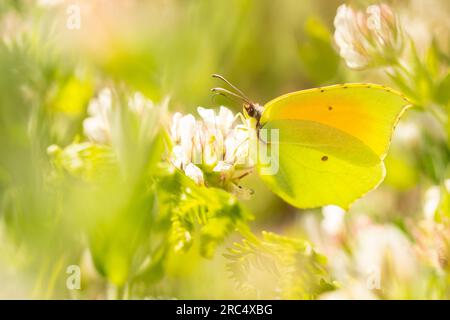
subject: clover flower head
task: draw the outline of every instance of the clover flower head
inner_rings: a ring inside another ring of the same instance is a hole
[[[235,115],[227,108],[222,106],[218,111],[201,107],[196,108],[201,119],[197,119],[191,114],[183,115],[177,112],[173,115],[169,131],[173,144],[170,160],[174,166],[184,171],[184,173],[198,184],[207,184],[206,176],[217,176],[219,184],[228,185],[230,190],[238,191],[243,189],[236,185],[238,180],[250,172],[253,166],[250,149],[250,142],[254,133],[250,128],[249,120],[244,119],[242,115]],[[246,189],[241,191],[246,194]]]
[[[355,261],[358,271],[362,274],[366,274],[375,270],[383,270],[383,274],[404,279],[412,279],[417,271],[418,266],[416,257],[413,246],[409,239],[395,226],[387,224],[388,225],[371,225],[359,230],[356,238]]]
[[[146,110],[150,110],[154,108],[154,103],[150,100],[145,97],[142,93],[138,92],[134,92],[128,100],[128,106],[131,111],[139,116],[143,116],[146,111]]]
[[[112,94],[110,88],[104,88],[99,92],[98,96],[89,103],[88,110],[88,115],[90,116],[83,121],[83,127],[85,135],[92,141],[102,144],[107,144],[111,140],[110,131],[110,116],[112,108]]]
[[[83,129],[85,135],[90,141],[101,144],[111,144],[111,133],[113,121],[113,106],[115,102],[111,88],[104,88],[98,93],[97,97],[91,100],[88,107],[88,117],[83,122]],[[129,96],[127,106],[129,111],[143,121],[147,112],[152,110],[156,107],[153,102],[145,97],[141,92],[134,92]]]
[[[367,7],[365,12],[356,10],[348,5],[344,4],[338,8],[334,21],[335,30],[334,37],[336,43],[339,48],[340,55],[345,60],[348,67],[354,69],[361,69],[372,66],[388,64],[400,54],[403,48],[403,34],[396,16],[392,10],[388,5],[384,4],[371,5]]]

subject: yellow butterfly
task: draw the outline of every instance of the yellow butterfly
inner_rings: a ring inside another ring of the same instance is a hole
[[[385,177],[385,167],[383,161],[387,154],[393,132],[399,119],[406,109],[412,105],[405,95],[381,85],[356,83],[336,85],[299,91],[286,94],[272,100],[262,106],[253,102],[240,90],[220,75],[212,75],[224,81],[233,88],[235,92],[222,88],[213,88],[212,92],[233,97],[243,102],[245,113],[256,120],[256,130],[277,129],[279,134],[277,141],[262,140],[270,147],[279,149],[278,170],[273,174],[261,174],[262,179],[270,189],[290,204],[300,208],[310,208],[333,204],[347,209],[351,203],[379,185]],[[264,166],[259,163],[258,167],[260,174]]]

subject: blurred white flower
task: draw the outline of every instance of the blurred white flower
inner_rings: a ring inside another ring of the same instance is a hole
[[[138,92],[134,92],[128,101],[128,106],[130,110],[139,116],[143,116],[146,110],[151,109],[155,107],[153,102],[145,97],[142,93]]]
[[[344,228],[344,224],[345,210],[344,210],[338,206],[333,205],[329,205],[322,208],[322,213],[324,217],[321,223],[322,229],[328,234],[334,236],[339,234]]]
[[[415,248],[419,257],[425,261],[428,264],[434,267],[439,273],[445,270],[449,271],[450,253],[450,221],[445,217],[440,223],[433,220],[426,220],[426,219],[415,225],[413,230],[413,234],[415,241]]]
[[[344,4],[339,6],[334,20],[335,31],[334,36],[335,41],[339,48],[339,52],[342,58],[344,58],[347,64],[351,68],[358,69],[367,66],[369,62],[369,57],[366,48],[362,45],[363,39],[361,32],[359,32],[357,23],[358,19],[356,11]]]
[[[418,124],[410,121],[403,121],[399,122],[395,131],[394,139],[399,140],[397,141],[403,145],[407,145],[412,146],[417,144],[420,140],[421,135],[420,131],[418,127]]]
[[[417,271],[418,266],[414,250],[411,243],[405,235],[397,228],[391,225],[373,225],[360,230],[356,240],[357,246],[354,254],[356,265],[360,273],[365,275],[375,268],[381,271],[381,277],[393,276],[394,279],[399,278],[405,280],[412,279]]]
[[[38,0],[38,5],[42,7],[51,7],[59,5],[65,2],[65,0]]]
[[[420,54],[424,53],[429,47],[434,38],[444,48],[450,44],[450,1],[434,0],[429,0],[425,1],[421,0],[410,0],[400,4],[404,6],[399,12],[402,28],[414,42],[416,48]]]
[[[112,108],[112,94],[110,88],[104,88],[99,92],[98,97],[92,100],[91,101],[88,107],[88,113],[89,117],[84,120],[83,123],[84,134],[92,141],[102,144],[106,144],[110,142],[111,137],[110,132],[110,116]]]
[[[96,97],[90,101],[88,108],[88,115],[90,116],[83,121],[83,129],[85,135],[90,141],[101,144],[110,144],[112,138],[111,134],[113,123],[113,110],[114,98],[111,89],[107,88],[103,88]],[[141,122],[150,121],[154,117],[146,117],[156,108],[153,102],[145,97],[142,93],[136,92],[129,97],[127,106],[129,111],[136,116]],[[161,105],[162,109],[167,103],[167,98]],[[151,124],[146,123],[150,126]]]
[[[435,214],[439,206],[441,199],[441,191],[439,186],[432,186],[426,190],[423,208],[424,215],[426,220],[434,220]]]
[[[348,66],[353,69],[360,69],[374,65],[387,63],[399,55],[403,47],[403,36],[396,17],[390,7],[385,4],[367,6],[366,12],[355,10],[348,5],[344,4],[338,7],[334,22],[335,29],[334,38],[339,50],[341,57],[344,58]]]
[[[222,183],[235,182],[252,170],[253,164],[250,154],[250,142],[251,136],[254,132],[247,120],[235,115],[227,108],[222,106],[217,114],[213,109],[208,109],[201,107],[196,108],[201,119],[197,120],[192,114],[183,115],[177,112],[173,115],[170,127],[170,133],[173,145],[170,161],[176,167],[182,170],[195,181],[200,184],[204,184],[204,179],[200,177],[200,172],[218,174]]]

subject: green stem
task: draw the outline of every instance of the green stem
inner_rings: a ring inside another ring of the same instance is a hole
[[[126,283],[123,285],[114,285],[114,288],[113,299],[118,300],[125,300],[129,299],[129,285],[130,284]]]
[[[254,234],[251,230],[249,226],[244,223],[240,222],[242,223],[238,223],[236,228],[239,233],[245,238],[251,242],[255,244],[260,244],[260,239],[256,236]]]
[[[428,109],[433,116],[446,128],[448,124],[448,121],[446,116],[445,111],[441,110],[438,106],[431,104]]]
[[[117,300],[124,300],[125,286],[123,285],[117,285],[119,286],[115,286],[114,299]]]
[[[399,68],[400,70],[400,71],[404,72],[405,75],[409,77],[411,77],[411,74],[407,68],[406,68],[398,59],[394,65],[395,66]]]

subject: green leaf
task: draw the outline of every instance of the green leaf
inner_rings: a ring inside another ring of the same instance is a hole
[[[235,243],[233,247],[228,249],[228,253],[223,255],[229,260],[227,265],[232,277],[240,288],[257,294],[259,298],[274,299],[313,299],[323,292],[334,289],[335,285],[331,280],[326,268],[326,257],[317,253],[307,241],[278,235],[270,232],[263,232],[262,241],[249,241],[245,239],[240,243]]]
[[[447,108],[450,108],[450,72],[447,72],[447,74],[440,82],[437,87],[436,92],[436,101],[440,104]]]
[[[440,54],[436,39],[433,38],[432,44],[431,45],[428,49],[426,53],[425,60],[425,65],[431,77],[435,78],[435,77],[439,76],[440,60]]]
[[[310,78],[314,80],[316,84],[322,84],[334,78],[337,74],[340,60],[332,45],[332,36],[327,28],[318,18],[310,17],[306,22],[304,28],[304,38],[299,40],[298,47],[298,53],[303,67]]]
[[[252,217],[239,203],[233,195],[221,189],[199,186],[193,181],[177,170],[175,172],[161,177],[157,184],[159,192],[160,206],[162,210],[162,215],[169,219],[171,224],[170,237],[172,248],[176,251],[187,251],[191,246],[193,241],[200,241],[200,253],[205,257],[212,257],[217,247],[236,229],[238,224],[250,220]]]

